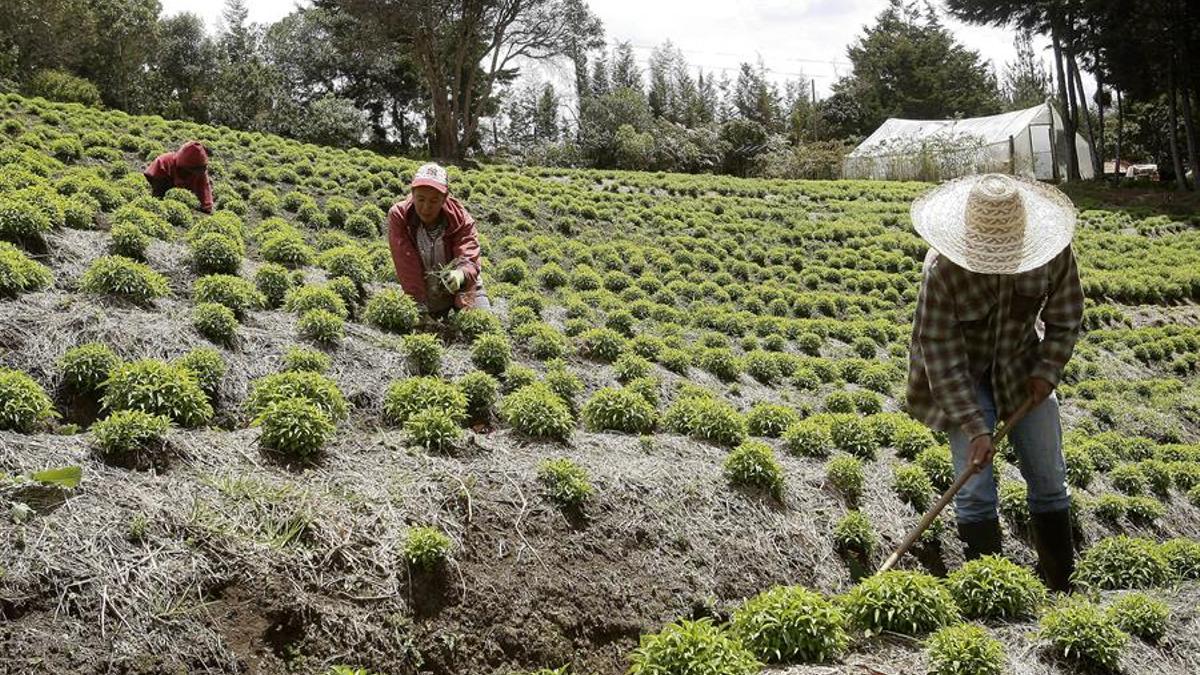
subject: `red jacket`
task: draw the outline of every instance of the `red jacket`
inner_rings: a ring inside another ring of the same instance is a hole
[[[207,152],[203,145],[196,141],[188,141],[178,151],[161,154],[153,160],[144,172],[154,189],[155,195],[159,196],[171,187],[187,188],[198,197],[202,211],[210,214],[214,204],[210,180],[206,170],[208,158]],[[185,176],[178,170],[182,168],[199,169]]]
[[[410,196],[402,202],[395,204],[388,213],[388,241],[392,256],[397,278],[403,289],[418,302],[424,304],[427,298],[424,266],[416,244],[414,223],[419,222]],[[443,240],[447,262],[461,258],[464,262],[457,268],[465,274],[464,286],[454,296],[455,306],[461,309],[471,306],[480,269],[480,250],[477,231],[474,220],[462,205],[453,197],[447,197],[442,209],[446,224]]]

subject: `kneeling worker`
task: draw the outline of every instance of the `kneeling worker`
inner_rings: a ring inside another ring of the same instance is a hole
[[[444,318],[452,309],[491,308],[480,279],[480,250],[475,222],[461,203],[449,194],[449,182],[446,169],[435,163],[427,163],[418,169],[411,182],[411,193],[405,200],[394,205],[388,213],[388,239],[397,278],[405,292],[415,300],[424,312],[435,318]]]
[[[153,196],[161,199],[169,189],[178,187],[190,190],[199,199],[201,211],[211,214],[214,204],[211,185],[207,171],[209,152],[205,146],[197,141],[187,141],[178,151],[161,154],[152,161],[144,171],[144,175],[150,184]]]

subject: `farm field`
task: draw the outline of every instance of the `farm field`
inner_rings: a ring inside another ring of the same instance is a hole
[[[998,458],[1007,566],[964,571],[951,508],[894,574],[863,583],[953,477],[945,441],[902,413],[911,316],[926,247],[908,225],[909,204],[928,184],[855,181],[808,182],[499,166],[452,171],[452,189],[478,221],[494,315],[472,310],[445,324],[417,325],[415,309],[398,290],[382,228],[387,209],[404,196],[416,162],[296,143],[283,138],[0,95],[0,356],[0,671],[27,673],[351,673],[661,673],[924,673],[965,643],[1012,673],[1075,673],[1100,664],[1128,673],[1197,673],[1200,654],[1200,209],[1157,195],[1079,187],[1076,246],[1087,303],[1084,334],[1060,390],[1080,566],[1076,604],[1043,597],[1032,577],[1024,485],[1013,463]],[[153,201],[140,170],[153,157],[195,137],[214,150],[215,214],[201,214],[187,192]],[[801,644],[780,638],[778,625],[811,619],[821,629]],[[83,478],[74,487],[36,479],[39,470],[80,466]],[[670,669],[673,645],[691,649],[692,670]],[[972,596],[965,590],[992,574],[1002,581]]]

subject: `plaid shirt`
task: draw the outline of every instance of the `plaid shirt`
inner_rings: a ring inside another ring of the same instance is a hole
[[[1006,418],[1026,399],[1028,378],[1039,377],[1057,386],[1081,331],[1084,298],[1071,246],[1037,269],[1014,275],[971,273],[931,250],[918,298],[910,347],[907,405],[910,415],[943,432],[958,424],[969,438],[990,432],[978,403],[976,387],[990,371],[992,390],[1000,420]]]

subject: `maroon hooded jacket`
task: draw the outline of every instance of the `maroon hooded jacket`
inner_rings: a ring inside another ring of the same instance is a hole
[[[398,281],[406,293],[423,305],[427,300],[424,266],[416,244],[415,224],[419,220],[410,196],[402,202],[395,204],[388,213],[388,240]],[[475,222],[459,201],[448,196],[441,210],[446,222],[443,240],[446,251],[446,260],[450,261],[461,258],[464,262],[457,268],[464,272],[465,280],[463,286],[454,296],[455,307],[462,309],[470,307],[474,301],[476,284],[480,270],[480,250]]]
[[[200,201],[200,209],[206,213],[211,213],[213,208],[213,199],[211,185],[207,172],[208,153],[205,147],[198,141],[188,141],[178,151],[161,154],[152,161],[143,173],[151,185],[154,196],[161,197],[172,187],[186,188],[195,194]],[[180,169],[192,169],[187,172]]]

